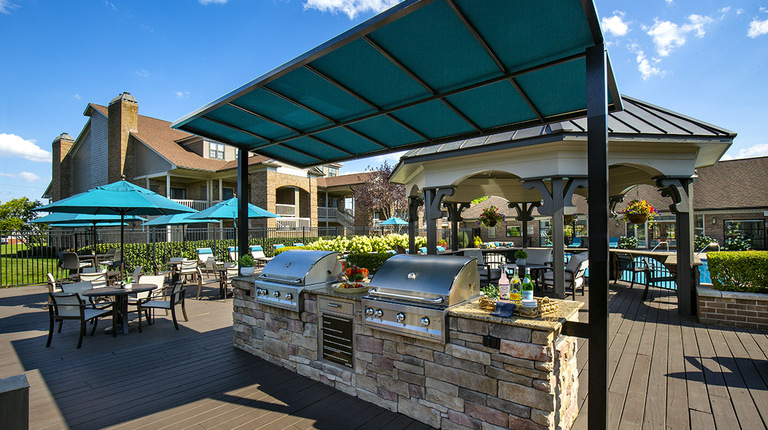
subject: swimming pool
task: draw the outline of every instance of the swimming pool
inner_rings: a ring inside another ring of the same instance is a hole
[[[698,266],[699,272],[699,284],[711,284],[711,277],[708,269],[707,258],[701,258],[702,265]],[[677,288],[676,282],[672,281],[664,281],[655,286],[662,288],[676,290]],[[631,272],[623,272],[620,280],[630,282],[632,279]],[[644,273],[638,273],[635,282],[641,284],[645,284],[645,277]],[[642,264],[638,257],[636,260],[637,264]],[[670,274],[664,268],[663,270],[665,275]]]
[[[699,268],[699,272],[700,276],[699,283],[702,284],[711,284],[711,277],[709,272],[708,267],[707,259],[702,258],[701,260],[702,264]]]

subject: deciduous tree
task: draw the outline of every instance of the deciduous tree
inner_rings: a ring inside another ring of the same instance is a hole
[[[371,211],[379,211],[381,215],[381,219],[387,219],[393,216],[396,211],[405,211],[407,207],[407,198],[404,186],[389,182],[389,178],[394,167],[385,162],[382,165],[375,169],[369,166],[366,171],[374,173],[369,181],[363,184],[359,185],[353,187],[356,208],[365,208]]]
[[[10,200],[0,205],[0,230],[28,231],[34,229],[28,222],[38,217],[32,210],[42,205],[40,201],[31,201],[25,197]]]

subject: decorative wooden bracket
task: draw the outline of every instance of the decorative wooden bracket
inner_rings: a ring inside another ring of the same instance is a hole
[[[511,209],[515,209],[517,214],[518,215],[514,218],[518,221],[533,221],[534,219],[532,213],[535,208],[541,206],[541,202],[522,202],[518,203],[509,203],[508,206]]]
[[[616,196],[611,196],[609,201],[610,207],[610,212],[609,217],[612,218],[618,218],[619,214],[616,212],[616,208],[617,204],[623,201],[624,197],[624,195],[618,195]]]
[[[662,177],[656,179],[657,187],[663,197],[671,197],[673,202],[669,207],[671,212],[675,214],[682,213],[688,213],[690,209],[688,189],[695,178],[688,177],[676,178]]]
[[[542,194],[543,203],[539,209],[539,213],[546,216],[554,214],[554,197],[541,179],[529,180],[523,182],[523,185],[526,190],[531,190],[535,188]],[[574,193],[577,188],[585,188],[587,185],[587,178],[577,177],[573,178],[569,178],[563,190],[562,200],[564,206],[572,206],[572,198]],[[552,180],[561,179],[563,178],[551,178]]]
[[[443,206],[447,209],[449,216],[449,220],[453,222],[459,222],[463,221],[463,217],[461,216],[461,212],[465,209],[470,208],[470,203],[448,202],[443,202]]]
[[[440,219],[442,216],[441,204],[444,197],[453,195],[455,191],[455,187],[446,187],[442,188],[424,188],[425,219],[432,220]]]

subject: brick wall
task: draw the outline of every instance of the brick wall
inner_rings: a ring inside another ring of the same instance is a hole
[[[762,294],[720,291],[707,287],[700,286],[697,288],[698,302],[697,315],[701,323],[764,330],[768,330],[768,295]]]
[[[234,280],[234,346],[276,364],[387,409],[401,413],[437,428],[464,429],[491,429],[514,428],[537,429],[569,429],[577,415],[578,369],[576,363],[576,339],[553,332],[449,316],[449,342],[444,345],[371,329],[362,325],[362,304],[358,301],[354,302],[355,370],[329,364],[319,360],[317,295],[304,293],[304,312],[299,313],[254,303],[253,285]],[[500,350],[482,346],[483,336],[488,334],[502,339]]]

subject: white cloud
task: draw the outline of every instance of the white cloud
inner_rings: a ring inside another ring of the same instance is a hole
[[[674,0],[665,0],[665,1],[668,5],[672,5],[674,4]]]
[[[722,157],[722,160],[728,160],[738,158],[750,158],[757,157],[768,156],[768,143],[763,144],[757,144],[747,148],[739,150],[737,154],[734,156],[727,154]]]
[[[718,10],[718,13],[723,14],[727,13],[731,8],[731,6],[726,6],[728,7],[724,7]]]
[[[41,179],[39,176],[33,173],[29,172],[21,172],[17,174],[13,174],[0,172],[0,176],[2,177],[17,178],[29,183],[35,182]]]
[[[190,92],[188,91],[176,91],[174,94],[177,99],[188,99],[190,94]]]
[[[623,18],[625,13],[616,11],[614,15],[608,18],[602,17],[602,25],[606,32],[610,33],[611,35],[619,37],[624,36],[628,33],[629,29],[628,24],[624,22]]]
[[[736,10],[736,14],[739,15],[743,14],[745,11],[746,10],[740,8]]]
[[[0,0],[0,13],[6,14],[10,14],[11,10],[17,8],[18,6],[10,2],[10,0]]]
[[[371,157],[369,158],[370,162],[373,166],[377,167],[385,162],[385,161],[391,164],[396,164],[399,160],[401,156],[408,151],[402,151],[398,152]]]
[[[31,161],[42,162],[51,162],[51,153],[42,149],[36,145],[35,140],[26,140],[19,136],[12,134],[0,133],[0,156],[5,157],[20,157]]]
[[[227,0],[199,0],[199,3],[203,5],[214,4],[225,4],[229,1]]]
[[[142,69],[134,71],[134,74],[140,77],[145,78],[150,76],[150,72],[146,70]]]
[[[74,94],[74,96],[73,97],[78,100],[81,100],[81,96],[78,94]]]
[[[672,51],[685,44],[687,35],[692,32],[696,37],[701,38],[705,35],[704,26],[715,21],[707,16],[693,14],[688,17],[689,22],[681,25],[668,21],[660,21],[656,18],[653,26],[649,28],[644,28],[648,35],[652,36],[658,54],[663,57],[668,56]]]
[[[756,18],[750,22],[748,33],[748,37],[753,38],[766,34],[768,34],[768,19],[761,21]]]
[[[660,59],[654,58],[649,59],[644,52],[637,44],[632,44],[627,47],[629,51],[636,55],[636,61],[638,65],[638,69],[641,74],[642,79],[645,81],[654,76],[663,76],[667,73],[659,67]]]
[[[350,19],[354,19],[358,14],[370,11],[378,13],[395,5],[402,0],[306,0],[304,3],[304,9],[315,9],[324,12],[328,11],[333,13],[342,12],[347,15]]]

